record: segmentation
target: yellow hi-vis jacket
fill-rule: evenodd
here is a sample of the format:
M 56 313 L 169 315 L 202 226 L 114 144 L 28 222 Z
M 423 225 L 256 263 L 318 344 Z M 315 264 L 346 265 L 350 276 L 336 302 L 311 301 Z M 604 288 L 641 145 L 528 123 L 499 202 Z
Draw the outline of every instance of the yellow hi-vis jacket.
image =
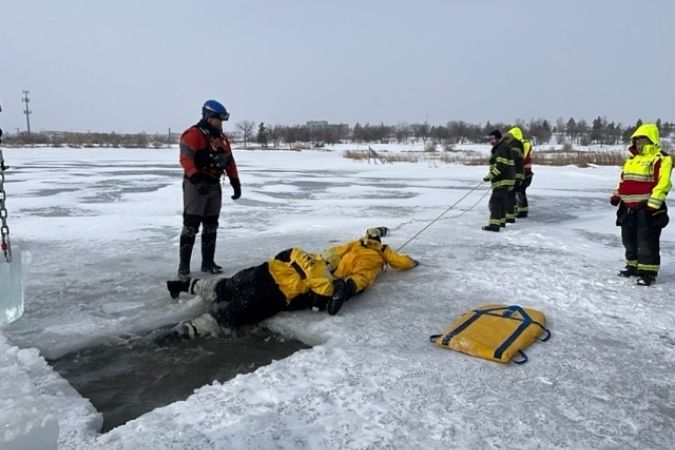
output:
M 507 134 L 511 134 L 514 138 L 521 142 L 523 142 L 523 135 L 522 130 L 518 127 L 512 127 L 512 128 L 508 130 Z
M 618 184 L 614 191 L 614 195 L 619 195 L 624 204 L 629 208 L 645 203 L 651 208 L 660 209 L 671 187 L 672 158 L 661 151 L 660 145 L 659 132 L 655 124 L 648 123 L 642 125 L 632 134 L 631 139 L 638 137 L 646 137 L 652 142 L 644 145 L 639 153 L 633 146 L 629 148 L 631 154 L 624 164 Z
M 532 176 L 532 162 L 531 158 L 532 144 L 530 140 L 524 138 L 523 142 L 524 154 L 524 163 L 523 167 L 525 175 L 525 177 Z
M 372 239 L 364 238 L 329 248 L 323 252 L 322 256 L 333 269 L 332 272 L 334 277 L 346 280 L 351 279 L 355 284 L 357 294 L 373 284 L 377 277 L 382 271 L 385 264 L 395 269 L 408 269 L 416 266 L 416 262 L 409 256 L 397 253 L 390 247 Z
M 278 254 L 275 258 L 268 260 L 268 269 L 278 288 L 284 295 L 287 304 L 300 295 L 311 291 L 322 296 L 331 296 L 333 292 L 333 279 L 324 260 L 318 255 L 308 253 L 298 248 L 292 248 Z

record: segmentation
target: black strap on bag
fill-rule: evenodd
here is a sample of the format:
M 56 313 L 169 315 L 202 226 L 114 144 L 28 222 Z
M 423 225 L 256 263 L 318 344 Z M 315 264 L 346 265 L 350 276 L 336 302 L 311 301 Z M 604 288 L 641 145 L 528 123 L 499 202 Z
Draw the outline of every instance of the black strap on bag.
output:
M 518 352 L 520 355 L 522 359 L 521 360 L 517 360 L 513 359 L 511 360 L 514 364 L 521 365 L 527 362 L 528 361 L 528 357 L 527 356 L 522 350 L 518 350 Z

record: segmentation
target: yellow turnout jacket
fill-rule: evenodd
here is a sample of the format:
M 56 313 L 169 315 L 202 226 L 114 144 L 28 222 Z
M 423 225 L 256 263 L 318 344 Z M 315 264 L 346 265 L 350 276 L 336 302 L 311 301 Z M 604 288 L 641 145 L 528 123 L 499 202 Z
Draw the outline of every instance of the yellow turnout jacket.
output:
M 318 255 L 308 253 L 298 248 L 291 248 L 280 253 L 268 261 L 268 269 L 279 289 L 285 296 L 286 303 L 290 304 L 292 300 L 311 291 L 322 296 L 331 296 L 333 292 L 332 277 L 324 260 Z
M 357 293 L 361 292 L 373 284 L 377 277 L 382 271 L 385 264 L 395 269 L 408 269 L 416 266 L 416 262 L 409 256 L 398 253 L 390 247 L 372 239 L 363 238 L 332 247 L 324 251 L 322 255 L 332 269 L 333 277 L 345 279 L 351 279 L 355 284 Z

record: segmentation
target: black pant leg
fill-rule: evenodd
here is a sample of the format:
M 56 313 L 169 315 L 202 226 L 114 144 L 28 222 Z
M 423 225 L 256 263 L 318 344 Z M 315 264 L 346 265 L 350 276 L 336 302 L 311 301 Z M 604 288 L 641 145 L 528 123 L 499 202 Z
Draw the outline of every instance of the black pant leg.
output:
M 286 305 L 285 297 L 274 281 L 268 269 L 268 263 L 242 270 L 217 287 L 218 301 L 214 304 L 212 313 L 221 326 L 232 328 L 242 325 L 257 323 L 276 314 L 284 309 Z
M 624 218 L 621 224 L 621 233 L 622 241 L 625 251 L 626 267 L 633 267 L 637 268 L 638 256 L 638 244 L 637 221 L 635 213 L 631 213 Z
M 508 191 L 504 189 L 494 189 L 490 198 L 489 203 L 490 217 L 489 224 L 499 226 L 503 223 L 505 223 L 506 206 Z
M 526 192 L 527 189 L 531 183 L 533 177 L 527 177 L 519 187 L 516 193 L 516 201 L 518 209 L 518 217 L 527 217 L 529 211 L 529 207 Z
M 637 219 L 637 252 L 638 268 L 639 272 L 643 272 L 657 275 L 660 265 L 660 240 L 661 228 L 653 226 L 645 208 L 638 211 Z
M 516 188 L 514 188 L 508 191 L 507 190 L 506 204 L 505 219 L 515 219 L 516 197 Z

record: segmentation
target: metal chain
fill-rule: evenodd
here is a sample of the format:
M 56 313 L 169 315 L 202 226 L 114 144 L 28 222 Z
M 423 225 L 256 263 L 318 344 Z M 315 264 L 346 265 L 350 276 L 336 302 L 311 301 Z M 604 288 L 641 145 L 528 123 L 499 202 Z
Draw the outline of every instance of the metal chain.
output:
M 4 189 L 4 183 L 5 179 L 4 172 L 6 168 L 4 164 L 4 158 L 1 149 L 0 152 L 0 234 L 1 236 L 0 249 L 3 253 L 5 259 L 9 264 L 12 260 L 12 253 L 10 239 L 9 235 L 10 231 L 6 220 L 8 215 L 6 207 L 5 208 L 6 193 Z

